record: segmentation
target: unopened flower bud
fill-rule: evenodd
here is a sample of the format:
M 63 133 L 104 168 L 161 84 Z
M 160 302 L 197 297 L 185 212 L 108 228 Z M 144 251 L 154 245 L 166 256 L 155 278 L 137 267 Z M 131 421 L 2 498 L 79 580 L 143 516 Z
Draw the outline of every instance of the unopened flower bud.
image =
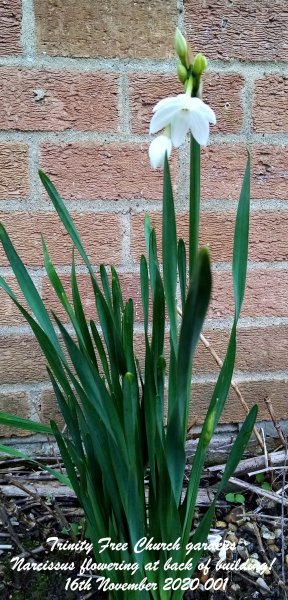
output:
M 201 76 L 205 71 L 207 67 L 207 60 L 203 54 L 199 53 L 198 53 L 195 58 L 193 64 L 193 71 L 195 75 L 197 75 Z
M 188 48 L 187 43 L 185 38 L 179 29 L 180 28 L 176 28 L 175 37 L 175 46 L 176 52 L 180 59 L 182 64 L 186 66 L 187 58 L 187 54 Z
M 178 62 L 177 69 L 177 74 L 180 82 L 184 84 L 185 84 L 186 81 L 188 77 L 188 73 L 186 67 L 180 62 Z

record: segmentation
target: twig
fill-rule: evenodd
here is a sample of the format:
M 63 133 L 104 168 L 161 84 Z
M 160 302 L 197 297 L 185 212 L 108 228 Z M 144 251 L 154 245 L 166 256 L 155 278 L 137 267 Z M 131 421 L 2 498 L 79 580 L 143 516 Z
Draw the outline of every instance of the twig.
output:
M 205 336 L 201 332 L 200 337 L 201 341 L 214 359 L 218 366 L 222 369 L 223 362 L 209 342 Z M 249 412 L 249 408 L 243 397 L 241 391 L 233 379 L 231 382 L 231 386 L 239 399 L 241 404 L 247 416 Z M 264 452 L 264 447 L 263 442 L 259 433 L 255 425 L 253 431 L 259 445 Z M 180 308 L 181 307 L 177 307 L 178 314 L 182 317 L 182 312 Z
M 234 484 L 240 487 L 241 488 L 246 489 L 261 496 L 263 496 L 279 504 L 283 501 L 286 507 L 287 505 L 288 507 L 288 501 L 284 498 L 279 498 L 279 496 L 274 492 L 269 490 L 265 490 L 253 484 L 250 484 L 239 479 L 235 477 L 230 477 L 229 482 Z
M 10 521 L 10 519 L 4 507 L 0 505 L 0 514 L 2 522 L 6 525 L 9 533 L 12 539 L 15 543 L 21 550 L 23 552 L 27 555 L 26 551 L 22 545 L 18 536 L 14 530 L 14 529 Z
M 281 517 L 281 567 L 282 577 L 284 584 L 286 583 L 285 572 L 285 545 L 284 524 L 284 502 L 285 480 L 285 468 L 283 469 L 282 482 L 282 490 Z M 287 456 L 287 445 L 285 445 L 285 461 L 284 465 L 286 468 Z
M 278 465 L 280 466 L 270 467 L 266 467 L 262 469 L 251 472 L 248 473 L 248 476 L 253 476 L 262 473 L 271 471 L 284 470 L 282 469 L 287 470 L 288 468 L 288 466 Z
M 265 469 L 265 461 L 263 455 L 255 457 L 241 460 L 238 465 L 234 473 L 234 474 L 241 475 L 249 473 L 252 468 L 257 467 Z M 270 453 L 271 466 L 282 465 L 285 461 L 285 451 L 275 452 Z M 207 471 L 210 473 L 220 471 L 224 471 L 226 464 L 222 464 L 220 465 L 215 465 L 208 467 Z
M 270 398 L 265 398 L 264 400 L 274 426 L 278 434 L 278 436 L 283 446 L 286 448 L 288 447 L 287 440 L 284 435 L 278 420 L 275 415 L 272 403 Z
M 271 561 L 269 560 L 265 551 L 257 523 L 254 522 L 253 525 L 254 530 L 258 545 L 261 553 L 267 565 L 269 565 Z M 279 576 L 273 566 L 270 566 L 271 570 L 278 584 L 280 584 L 280 580 Z

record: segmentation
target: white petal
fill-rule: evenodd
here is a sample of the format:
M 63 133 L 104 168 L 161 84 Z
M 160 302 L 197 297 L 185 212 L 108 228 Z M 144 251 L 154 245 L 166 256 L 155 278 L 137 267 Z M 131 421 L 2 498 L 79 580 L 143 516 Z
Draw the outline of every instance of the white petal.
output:
M 172 143 L 174 147 L 178 147 L 185 142 L 185 138 L 190 126 L 190 113 L 187 111 L 180 111 L 174 118 L 171 122 L 171 137 Z
M 154 139 L 151 143 L 149 147 L 149 155 L 151 166 L 155 169 L 164 166 L 164 162 L 166 151 L 169 159 L 172 150 L 172 146 L 171 139 L 164 135 L 160 135 Z
M 190 128 L 193 136 L 197 142 L 201 145 L 206 146 L 208 142 L 209 138 L 209 124 L 207 119 L 199 112 L 197 113 L 196 111 L 190 113 Z
M 202 102 L 202 104 L 199 108 L 199 112 L 208 119 L 208 121 L 214 125 L 216 124 L 216 116 L 214 112 L 210 107 L 210 106 Z
M 150 134 L 156 133 L 166 127 L 171 121 L 174 116 L 178 113 L 179 109 L 177 106 L 165 106 L 158 110 L 153 116 L 150 123 Z
M 172 106 L 176 106 L 180 109 L 182 107 L 183 99 L 182 97 L 187 95 L 185 94 L 179 94 L 181 95 L 170 97 L 168 97 L 161 100 L 154 106 L 153 111 L 154 112 L 155 112 L 163 108 L 172 107 Z

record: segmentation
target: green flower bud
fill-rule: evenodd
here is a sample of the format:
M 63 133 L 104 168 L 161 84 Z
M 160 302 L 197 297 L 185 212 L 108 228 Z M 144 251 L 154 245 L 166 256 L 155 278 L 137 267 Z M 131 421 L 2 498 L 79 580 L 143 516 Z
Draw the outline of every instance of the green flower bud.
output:
M 186 66 L 188 48 L 187 43 L 185 38 L 179 29 L 180 28 L 176 28 L 175 37 L 175 46 L 176 52 L 180 59 L 182 64 Z
M 180 62 L 178 62 L 177 69 L 177 74 L 180 82 L 184 84 L 185 84 L 186 81 L 188 77 L 188 73 L 186 67 Z
M 207 60 L 204 55 L 203 55 L 200 53 L 198 53 L 195 58 L 193 64 L 193 71 L 195 75 L 197 75 L 201 76 L 205 71 L 207 67 Z

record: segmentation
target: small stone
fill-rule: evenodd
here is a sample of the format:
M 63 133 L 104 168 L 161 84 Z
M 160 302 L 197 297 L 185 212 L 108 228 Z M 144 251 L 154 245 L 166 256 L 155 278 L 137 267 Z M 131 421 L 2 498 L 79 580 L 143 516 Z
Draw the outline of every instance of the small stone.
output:
M 262 524 L 261 531 L 262 538 L 270 541 L 270 540 L 274 541 L 275 540 L 275 536 L 274 532 L 271 532 L 264 524 L 263 526 Z
M 237 551 L 240 556 L 244 561 L 248 559 L 249 558 L 249 554 L 247 548 L 245 546 L 238 544 L 237 547 Z
M 282 535 L 282 530 L 279 528 L 277 528 L 274 530 L 274 534 L 276 539 L 281 537 Z
M 230 590 L 236 592 L 237 594 L 238 590 L 239 592 L 241 588 L 239 587 L 241 586 L 235 583 L 234 583 L 230 586 Z
M 248 522 L 246 522 L 246 523 L 242 525 L 241 530 L 243 530 L 245 532 L 250 533 L 254 533 L 254 527 L 252 523 Z
M 276 553 L 280 552 L 280 551 L 279 547 L 275 544 L 271 543 L 273 544 L 269 544 L 269 543 L 268 541 L 269 546 L 269 550 L 272 552 Z
M 256 583 L 260 586 L 260 590 L 261 594 L 265 596 L 269 593 L 271 593 L 271 591 L 269 587 L 266 583 L 263 578 L 259 577 L 258 577 L 256 581 Z
M 231 534 L 228 534 L 226 539 L 230 542 L 237 545 L 238 544 L 238 540 L 237 536 L 233 533 L 229 533 Z
M 227 523 L 226 523 L 223 521 L 216 521 L 215 523 L 215 527 L 221 529 L 227 528 Z
M 234 523 L 229 523 L 228 525 L 228 529 L 233 532 L 236 532 L 238 529 L 237 525 L 233 524 Z
M 244 523 L 244 517 L 243 519 L 245 512 L 243 506 L 237 506 L 232 509 L 224 518 L 227 523 L 237 524 L 239 525 L 243 523 Z

